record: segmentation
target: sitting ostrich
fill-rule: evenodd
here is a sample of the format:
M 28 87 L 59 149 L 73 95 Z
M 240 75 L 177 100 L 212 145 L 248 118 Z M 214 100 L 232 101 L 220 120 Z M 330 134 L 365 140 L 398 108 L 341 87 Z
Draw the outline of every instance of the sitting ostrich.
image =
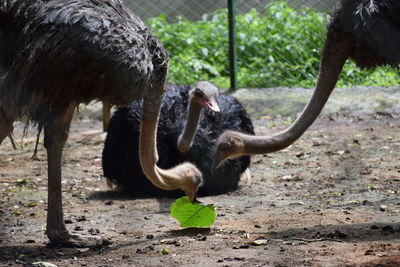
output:
M 229 161 L 224 166 L 212 173 L 215 141 L 222 132 L 228 129 L 240 131 L 247 134 L 254 134 L 253 125 L 245 110 L 236 98 L 225 95 L 218 96 L 219 92 L 216 86 L 208 82 L 199 82 L 192 88 L 186 85 L 168 85 L 166 93 L 161 109 L 157 134 L 159 157 L 159 167 L 168 168 L 185 161 L 191 162 L 198 166 L 203 175 L 203 182 L 198 191 L 198 195 L 210 195 L 226 193 L 237 189 L 241 174 L 250 166 L 250 156 L 243 156 Z M 177 197 L 182 193 L 178 191 L 164 191 L 155 187 L 146 179 L 139 162 L 139 156 L 137 152 L 139 141 L 139 128 L 142 118 L 142 101 L 135 101 L 130 105 L 117 110 L 110 121 L 103 152 L 103 170 L 109 186 L 113 189 L 123 190 L 130 194 L 138 196 L 148 195 Z
M 323 48 L 319 74 L 315 91 L 307 105 L 301 114 L 289 128 L 276 134 L 255 137 L 232 131 L 228 131 L 221 135 L 217 142 L 217 153 L 215 165 L 219 166 L 227 159 L 242 155 L 261 154 L 268 153 L 280 150 L 294 143 L 316 119 L 327 101 L 337 81 L 343 66 L 348 58 L 353 59 L 360 68 L 372 68 L 382 65 L 388 65 L 397 66 L 400 62 L 400 1 L 396 0 L 339 0 L 333 10 L 327 29 L 326 41 Z
M 51 242 L 66 246 L 102 246 L 108 241 L 98 237 L 77 235 L 69 233 L 64 224 L 62 209 L 61 180 L 61 165 L 62 151 L 67 139 L 73 113 L 79 103 L 87 103 L 92 100 L 106 101 L 115 105 L 126 105 L 136 99 L 143 98 L 143 115 L 140 133 L 139 155 L 142 168 L 146 176 L 156 186 L 166 190 L 182 189 L 193 201 L 196 197 L 196 190 L 202 179 L 200 171 L 191 163 L 183 163 L 166 171 L 157 166 L 156 134 L 159 112 L 165 90 L 164 86 L 167 70 L 167 54 L 159 41 L 142 22 L 119 0 L 2 0 L 0 4 L 0 70 L 8 72 L 0 91 L 0 143 L 12 132 L 14 120 L 22 115 L 44 126 L 44 144 L 47 151 L 48 163 L 48 192 L 47 235 Z

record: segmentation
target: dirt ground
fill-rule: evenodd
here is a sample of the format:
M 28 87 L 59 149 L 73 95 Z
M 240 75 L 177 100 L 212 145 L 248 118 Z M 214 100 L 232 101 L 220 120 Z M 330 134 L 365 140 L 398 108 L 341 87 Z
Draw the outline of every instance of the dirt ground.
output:
M 301 139 L 287 149 L 276 153 L 252 157 L 251 180 L 242 181 L 238 191 L 225 195 L 200 198 L 202 202 L 215 204 L 218 213 L 215 225 L 206 229 L 181 229 L 179 225 L 169 214 L 169 209 L 174 199 L 156 198 L 135 199 L 108 190 L 101 170 L 101 153 L 105 136 L 101 131 L 101 121 L 94 119 L 75 119 L 63 159 L 63 188 L 65 221 L 69 229 L 77 233 L 100 235 L 109 239 L 113 244 L 103 249 L 81 249 L 50 247 L 45 232 L 47 196 L 46 155 L 43 147 L 39 146 L 39 161 L 31 161 L 36 131 L 30 130 L 21 147 L 22 124 L 17 125 L 15 134 L 19 150 L 13 150 L 8 139 L 0 148 L 0 266 L 258 266 L 400 266 L 400 164 L 398 160 L 400 151 L 400 121 L 398 116 L 386 113 L 367 115 L 336 115 L 320 117 Z M 289 122 L 285 119 L 265 117 L 256 117 L 255 123 L 258 134 L 268 134 L 285 128 Z

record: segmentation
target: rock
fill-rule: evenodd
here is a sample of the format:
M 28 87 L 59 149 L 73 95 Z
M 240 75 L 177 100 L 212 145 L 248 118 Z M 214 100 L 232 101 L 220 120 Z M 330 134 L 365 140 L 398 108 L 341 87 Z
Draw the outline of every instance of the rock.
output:
M 363 200 L 362 203 L 362 205 L 367 205 L 371 204 L 371 202 L 367 200 Z
M 382 230 L 385 231 L 394 232 L 394 228 L 393 227 L 389 225 L 386 225 L 382 227 Z
M 160 244 L 173 244 L 173 245 L 178 243 L 179 242 L 175 239 L 164 239 L 160 241 Z
M 138 248 L 136 251 L 137 254 L 144 254 L 150 252 L 148 251 L 152 251 L 154 250 L 154 246 L 151 245 L 143 248 Z
M 57 267 L 57 265 L 47 262 L 36 262 L 32 263 L 32 265 L 36 266 L 45 267 Z
M 80 253 L 84 253 L 90 250 L 90 248 L 79 248 L 77 249 Z
M 86 221 L 87 220 L 85 216 L 81 216 L 77 218 L 78 223 L 79 222 Z
M 94 235 L 96 235 L 100 233 L 100 230 L 99 229 L 91 228 L 87 231 L 91 234 Z
M 154 237 L 154 235 L 150 234 L 146 235 L 146 238 L 149 239 L 153 239 Z
M 203 236 L 200 234 L 197 235 L 197 240 L 200 241 L 206 241 L 207 239 L 207 237 L 205 236 Z
M 368 250 L 363 254 L 366 255 L 376 255 L 376 253 L 372 250 Z
M 266 245 L 268 244 L 268 240 L 264 239 L 258 239 L 253 241 L 252 240 L 251 245 L 259 246 L 260 245 Z

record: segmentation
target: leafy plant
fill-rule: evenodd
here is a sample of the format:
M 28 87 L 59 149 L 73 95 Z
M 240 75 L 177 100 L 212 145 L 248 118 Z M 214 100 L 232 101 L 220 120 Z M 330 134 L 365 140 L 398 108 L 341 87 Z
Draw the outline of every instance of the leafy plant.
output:
M 189 201 L 188 197 L 185 196 L 180 198 L 175 201 L 171 207 L 170 213 L 172 217 L 173 217 L 179 221 L 182 227 L 206 227 L 211 225 L 214 223 L 216 216 L 215 211 L 215 207 L 210 204 L 207 205 L 200 202 L 193 203 Z
M 265 13 L 261 14 L 254 9 L 236 16 L 237 33 L 238 75 L 238 87 L 274 87 L 278 86 L 301 87 L 314 87 L 319 68 L 320 54 L 326 30 L 327 14 L 308 8 L 293 9 L 287 2 L 275 1 L 267 5 Z M 164 14 L 146 22 L 160 39 L 170 54 L 169 71 L 169 82 L 192 84 L 199 80 L 209 80 L 224 88 L 229 87 L 228 28 L 227 10 L 223 9 L 204 15 L 200 21 L 190 21 L 182 17 L 178 17 L 176 22 L 170 24 Z M 338 82 L 338 86 L 352 86 L 356 85 L 373 86 L 387 86 L 399 84 L 400 78 L 397 71 L 390 67 L 382 67 L 375 70 L 359 70 L 351 60 L 345 66 Z

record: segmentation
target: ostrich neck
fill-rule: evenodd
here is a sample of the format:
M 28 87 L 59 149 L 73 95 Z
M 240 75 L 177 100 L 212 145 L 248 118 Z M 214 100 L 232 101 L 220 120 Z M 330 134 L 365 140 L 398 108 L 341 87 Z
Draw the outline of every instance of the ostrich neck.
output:
M 171 190 L 178 189 L 180 185 L 180 170 L 175 169 L 172 171 L 159 169 L 156 164 L 158 160 L 157 145 L 156 141 L 158 120 L 159 116 L 160 108 L 163 98 L 163 94 L 154 96 L 147 92 L 144 97 L 143 111 L 139 144 L 139 153 L 141 166 L 144 173 L 149 180 L 156 186 L 165 190 Z
M 290 127 L 279 133 L 267 136 L 243 136 L 244 144 L 244 154 L 261 154 L 268 153 L 280 150 L 290 145 L 300 137 L 310 126 L 316 119 L 322 110 L 335 86 L 342 68 L 348 57 L 348 48 L 345 44 L 341 46 L 336 46 L 333 44 L 325 44 L 324 51 L 319 74 L 315 91 L 302 113 Z
M 193 140 L 196 133 L 202 112 L 202 106 L 192 99 L 191 98 L 188 108 L 188 114 L 186 120 L 186 121 L 182 134 L 179 136 L 177 146 L 179 151 L 183 153 L 185 153 L 189 150 L 192 145 Z

